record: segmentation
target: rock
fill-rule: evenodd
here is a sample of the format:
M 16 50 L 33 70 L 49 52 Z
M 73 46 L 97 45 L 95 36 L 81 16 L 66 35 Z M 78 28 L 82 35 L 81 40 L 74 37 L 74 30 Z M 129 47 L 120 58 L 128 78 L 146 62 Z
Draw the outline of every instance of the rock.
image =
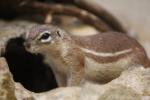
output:
M 144 68 L 141 66 L 140 66 L 136 68 L 134 67 L 125 71 L 117 78 L 108 83 L 103 85 L 99 85 L 87 83 L 85 84 L 83 89 L 81 89 L 85 91 L 81 92 L 87 95 L 93 94 L 98 98 L 94 99 L 92 98 L 90 99 L 93 100 L 150 100 L 150 68 Z M 90 96 L 92 97 L 92 96 L 94 95 Z M 88 91 L 90 92 L 87 92 Z
M 102 85 L 90 84 L 88 83 L 81 93 L 82 93 L 81 95 L 81 99 L 79 100 L 85 100 L 83 99 L 88 100 L 141 100 L 141 95 L 140 95 L 135 91 L 133 89 L 123 85 L 117 84 L 110 84 Z M 83 94 L 85 95 L 82 95 Z
M 5 59 L 1 57 L 0 60 L 0 100 L 16 100 L 15 94 L 14 91 L 15 93 L 14 83 L 12 77 L 12 75 L 10 74 L 8 66 Z
M 131 88 L 121 85 L 115 84 L 114 85 L 112 84 L 99 98 L 98 100 L 141 100 L 141 95 L 137 94 L 136 91 L 135 91 Z
M 79 87 L 66 87 L 62 88 L 58 88 L 48 92 L 43 93 L 35 94 L 34 95 L 35 100 L 80 100 L 80 94 L 81 96 L 80 92 L 81 94 L 81 88 Z
M 6 62 L 5 58 L 0 57 L 0 100 L 36 100 L 32 98 L 34 97 L 33 96 L 32 93 L 24 88 L 21 84 L 17 83 L 16 84 L 13 80 L 13 78 L 10 71 L 9 70 L 8 66 Z
M 74 100 L 150 100 L 150 90 L 149 86 L 150 80 L 150 69 L 146 69 L 141 66 L 140 66 L 137 68 L 133 67 L 133 68 L 126 71 L 121 74 L 121 76 L 106 84 L 102 85 L 96 84 L 97 83 L 86 82 L 83 86 L 79 87 L 74 87 L 58 88 L 54 90 L 44 93 L 38 94 L 34 94 L 34 96 L 35 100 Z
M 15 93 L 17 100 L 35 100 L 33 97 L 32 92 L 31 92 L 26 89 L 19 83 L 15 83 Z
M 120 84 L 131 88 L 139 94 L 144 95 L 150 95 L 150 85 L 149 87 L 150 83 L 150 68 L 144 68 L 141 66 L 137 67 L 139 68 L 128 69 L 128 70 L 123 72 L 121 76 L 117 79 L 114 80 L 110 83 L 116 84 Z

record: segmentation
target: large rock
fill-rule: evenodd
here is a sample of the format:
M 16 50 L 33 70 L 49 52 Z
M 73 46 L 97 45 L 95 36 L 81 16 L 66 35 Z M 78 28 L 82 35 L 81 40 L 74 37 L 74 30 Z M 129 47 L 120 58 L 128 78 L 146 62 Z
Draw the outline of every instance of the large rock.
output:
M 0 100 L 16 100 L 15 93 L 15 88 L 11 73 L 10 74 L 9 69 L 5 59 L 4 58 L 0 58 Z
M 36 100 L 146 100 L 150 100 L 150 69 L 146 69 L 141 66 L 140 66 L 137 68 L 130 69 L 122 73 L 120 77 L 115 79 L 107 84 L 101 85 L 94 83 L 88 82 L 86 83 L 82 86 L 77 88 L 77 87 L 58 88 L 58 89 L 51 91 L 48 92 L 44 94 L 45 93 L 40 94 L 36 94 L 33 96 L 37 97 Z M 43 99 L 38 99 L 40 98 L 45 98 Z M 70 98 L 71 96 L 71 99 Z
M 54 90 L 48 92 L 36 94 L 37 93 L 30 93 L 30 95 L 32 95 L 34 99 L 35 100 L 150 100 L 150 90 L 149 86 L 150 80 L 150 69 L 145 69 L 141 66 L 140 66 L 137 68 L 130 69 L 122 73 L 122 74 L 119 78 L 115 79 L 107 84 L 101 85 L 94 83 L 88 82 L 83 85 L 84 86 L 78 87 L 70 87 L 58 88 Z M 20 100 L 19 98 L 18 100 Z M 23 100 L 22 98 L 21 100 Z

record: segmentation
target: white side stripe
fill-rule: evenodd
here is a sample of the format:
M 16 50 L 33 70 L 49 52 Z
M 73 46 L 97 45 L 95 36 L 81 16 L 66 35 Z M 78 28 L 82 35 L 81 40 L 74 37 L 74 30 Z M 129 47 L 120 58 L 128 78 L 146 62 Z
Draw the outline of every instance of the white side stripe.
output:
M 121 51 L 120 51 L 113 53 L 109 53 L 97 52 L 84 48 L 80 48 L 81 50 L 87 53 L 89 53 L 97 56 L 108 57 L 118 56 L 123 54 L 128 53 L 132 51 L 132 49 L 128 49 Z

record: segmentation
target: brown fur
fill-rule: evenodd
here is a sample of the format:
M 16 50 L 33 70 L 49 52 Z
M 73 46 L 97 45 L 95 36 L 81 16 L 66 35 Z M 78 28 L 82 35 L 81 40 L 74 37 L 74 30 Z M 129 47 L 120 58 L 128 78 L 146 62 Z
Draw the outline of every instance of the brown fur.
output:
M 43 25 L 44 26 L 37 26 L 29 31 L 29 35 L 25 41 L 31 43 L 31 47 L 37 48 L 39 49 L 35 50 L 28 48 L 31 52 L 44 54 L 43 55 L 45 56 L 45 61 L 52 66 L 52 70 L 53 70 L 59 86 L 69 86 L 78 85 L 86 79 L 87 80 L 91 80 L 97 82 L 103 83 L 102 80 L 106 80 L 109 79 L 109 81 L 118 76 L 124 70 L 133 65 L 142 65 L 145 67 L 149 67 L 150 63 L 142 46 L 135 40 L 129 37 L 124 34 L 111 32 L 103 33 L 90 36 L 79 37 L 77 36 L 72 36 L 68 34 L 56 27 Z M 38 42 L 37 41 L 36 39 L 41 32 L 41 31 L 46 30 L 47 30 L 51 32 L 53 37 L 53 42 L 55 43 L 47 43 L 43 44 Z M 85 52 L 80 48 L 84 48 L 87 50 L 91 50 L 98 53 L 114 53 L 125 50 L 130 49 L 133 51 L 121 54 L 120 54 L 116 56 L 102 57 L 103 56 L 94 55 L 91 53 Z M 58 30 L 63 33 L 62 37 L 56 34 Z M 90 58 L 89 62 L 86 61 L 86 58 Z M 110 67 L 114 66 L 114 69 Z M 125 68 L 121 67 L 125 66 Z M 122 63 L 121 65 L 119 64 Z M 103 66 L 108 66 L 106 67 Z
M 90 36 L 86 36 L 82 37 L 73 36 L 71 37 L 75 40 L 76 44 L 80 46 L 81 47 L 87 48 L 87 49 L 96 51 L 97 52 L 102 52 L 106 53 L 108 52 L 113 53 L 127 49 L 133 49 L 133 51 L 125 54 L 113 57 L 101 57 L 95 56 L 91 54 L 86 53 L 86 56 L 90 56 L 89 57 L 94 59 L 99 62 L 104 63 L 114 62 L 124 57 L 128 56 L 133 53 L 134 53 L 137 58 L 134 59 L 138 59 L 138 62 L 143 65 L 145 66 L 143 67 L 148 67 L 150 64 L 147 56 L 145 51 L 141 45 L 135 40 L 127 36 L 127 35 L 115 32 L 107 32 L 99 34 L 98 34 Z
M 73 39 L 75 39 L 77 44 L 78 45 L 79 45 L 85 48 L 99 52 L 113 52 L 111 53 L 115 52 L 120 51 L 131 48 L 135 48 L 136 47 L 141 48 L 141 47 L 138 42 L 134 40 L 124 34 L 113 32 L 109 32 L 105 33 L 97 34 L 90 36 L 85 36 L 81 37 L 73 36 Z

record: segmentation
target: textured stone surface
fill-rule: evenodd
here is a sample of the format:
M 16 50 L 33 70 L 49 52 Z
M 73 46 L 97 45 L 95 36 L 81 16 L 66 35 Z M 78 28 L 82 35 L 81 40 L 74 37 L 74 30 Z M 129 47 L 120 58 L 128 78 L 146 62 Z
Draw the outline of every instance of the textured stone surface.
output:
M 32 92 L 31 92 L 26 89 L 19 83 L 15 83 L 15 95 L 17 99 L 18 100 L 35 100 L 33 97 Z
M 5 59 L 4 58 L 0 58 L 0 100 L 16 100 L 16 98 L 14 92 L 15 91 L 14 84 L 12 77 L 9 71 L 8 66 Z
M 84 86 L 78 87 L 74 87 L 58 88 L 48 92 L 38 93 L 40 94 L 30 92 L 25 89 L 22 87 L 15 91 L 20 93 L 16 93 L 16 94 L 18 98 L 17 100 L 58 100 L 150 100 L 150 69 L 144 69 L 144 68 L 139 66 L 139 68 L 134 69 L 130 69 L 127 71 L 123 72 L 121 76 L 118 78 L 108 83 L 103 85 L 99 85 L 94 83 L 88 82 L 83 85 Z
M 130 69 L 127 71 L 123 72 L 123 74 L 117 79 L 112 81 L 112 83 L 119 84 L 130 87 L 131 88 L 137 92 L 138 94 L 145 95 L 150 95 L 150 86 L 149 88 L 150 82 L 150 68 L 144 69 L 146 68 L 140 67 L 135 69 Z
M 34 94 L 34 96 L 35 100 L 80 100 L 81 88 L 79 87 L 68 87 L 64 88 L 60 88 L 47 92 L 39 94 Z
M 149 89 L 150 91 L 148 84 L 149 86 L 150 79 L 149 81 L 150 75 L 150 69 L 145 69 L 141 67 L 140 67 L 136 69 L 130 69 L 127 71 L 123 72 L 121 76 L 106 84 L 102 85 L 100 85 L 88 83 L 83 86 L 82 91 L 81 100 L 83 100 L 83 98 L 88 97 L 85 99 L 94 100 L 144 100 L 145 96 L 150 99 L 150 97 L 148 97 L 150 92 Z M 145 94 L 146 92 L 146 96 Z

